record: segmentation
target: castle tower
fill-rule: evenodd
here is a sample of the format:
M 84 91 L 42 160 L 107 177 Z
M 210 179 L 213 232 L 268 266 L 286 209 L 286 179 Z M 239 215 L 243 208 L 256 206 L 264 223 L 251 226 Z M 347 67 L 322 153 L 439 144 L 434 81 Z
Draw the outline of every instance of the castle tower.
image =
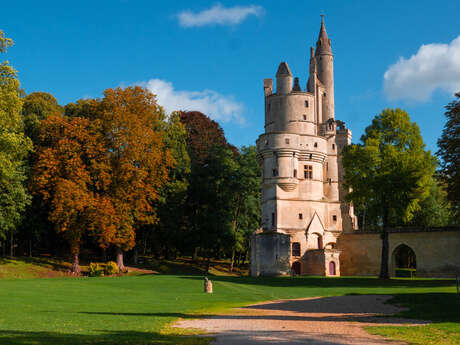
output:
M 335 118 L 334 105 L 334 88 L 333 65 L 333 57 L 331 45 L 331 41 L 328 37 L 324 22 L 324 15 L 321 15 L 321 26 L 316 46 L 315 60 L 316 60 L 318 78 L 321 82 L 325 89 L 323 95 L 323 113 L 322 122 L 326 122 L 327 120 Z
M 262 168 L 262 233 L 253 236 L 251 244 L 251 274 L 255 276 L 288 274 L 293 270 L 299 274 L 340 275 L 340 251 L 336 249 L 336 242 L 345 226 L 352 230 L 355 225 L 352 210 L 344 201 L 344 194 L 340 187 L 342 173 L 339 156 L 342 148 L 350 143 L 351 133 L 342 123 L 334 121 L 334 87 L 332 50 L 322 17 L 320 33 L 315 51 L 312 47 L 310 53 L 309 78 L 306 91 L 301 90 L 298 78 L 293 82 L 292 74 L 286 62 L 281 62 L 276 73 L 276 93 L 273 92 L 273 79 L 264 79 L 265 109 L 265 132 L 257 140 L 258 158 Z

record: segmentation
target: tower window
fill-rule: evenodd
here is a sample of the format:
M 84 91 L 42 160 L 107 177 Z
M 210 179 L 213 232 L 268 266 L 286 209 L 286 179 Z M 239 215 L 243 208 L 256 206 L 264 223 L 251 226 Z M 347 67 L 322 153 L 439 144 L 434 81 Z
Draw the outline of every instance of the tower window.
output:
M 294 177 L 296 178 L 297 176 L 297 169 L 294 169 L 293 172 Z
M 290 142 L 289 138 L 286 138 L 285 141 L 286 144 L 289 144 Z
M 293 242 L 292 245 L 292 256 L 300 256 L 301 254 L 301 250 L 300 243 L 298 242 Z
M 335 144 L 332 144 L 332 149 L 335 150 Z
M 314 146 L 316 149 L 318 146 L 318 145 L 315 141 Z
M 327 95 L 326 91 L 325 93 L 324 91 L 323 96 L 326 97 Z
M 309 157 L 310 161 L 312 158 L 312 154 L 310 152 Z
M 312 172 L 313 170 L 311 165 L 305 165 L 304 168 L 304 178 L 306 179 L 310 179 L 311 181 L 312 177 Z
M 303 116 L 303 120 L 306 121 L 307 119 L 307 115 L 304 114 Z
M 300 213 L 299 212 L 298 217 L 300 220 L 303 219 L 303 215 L 304 214 Z
M 273 175 L 274 177 L 278 176 L 278 170 L 277 169 L 273 169 Z
M 271 225 L 274 226 L 275 226 L 275 213 L 272 213 L 271 216 Z
M 337 220 L 337 216 L 335 215 L 332 216 L 334 222 L 338 221 Z
M 305 102 L 305 107 L 308 108 L 309 107 L 309 103 L 307 99 Z

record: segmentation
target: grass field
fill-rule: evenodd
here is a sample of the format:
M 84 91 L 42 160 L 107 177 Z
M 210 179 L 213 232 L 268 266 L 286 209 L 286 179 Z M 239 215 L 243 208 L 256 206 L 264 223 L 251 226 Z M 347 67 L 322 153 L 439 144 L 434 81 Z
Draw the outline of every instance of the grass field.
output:
M 49 344 L 137 344 L 206 344 L 208 339 L 182 336 L 166 325 L 178 318 L 189 318 L 201 314 L 208 314 L 228 308 L 266 300 L 320 296 L 329 296 L 351 294 L 391 294 L 396 296 L 396 303 L 406 305 L 412 309 L 403 316 L 414 318 L 427 318 L 436 322 L 431 325 L 412 328 L 397 327 L 373 328 L 369 331 L 411 341 L 415 344 L 454 344 L 459 342 L 460 330 L 460 298 L 456 297 L 454 280 L 398 280 L 382 281 L 371 278 L 323 278 L 307 277 L 285 278 L 258 278 L 217 276 L 212 278 L 214 285 L 214 295 L 202 294 L 202 276 L 162 275 L 143 275 L 136 276 L 92 278 L 14 279 L 0 279 L 0 344 L 16 345 Z

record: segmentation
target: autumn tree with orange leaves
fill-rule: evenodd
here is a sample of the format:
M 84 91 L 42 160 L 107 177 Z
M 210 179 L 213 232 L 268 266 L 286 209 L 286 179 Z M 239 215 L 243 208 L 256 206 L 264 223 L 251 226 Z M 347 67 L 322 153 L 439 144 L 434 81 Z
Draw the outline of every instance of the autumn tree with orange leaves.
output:
M 34 170 L 34 190 L 40 193 L 52 204 L 50 218 L 69 241 L 74 264 L 77 273 L 79 244 L 81 237 L 86 231 L 97 238 L 99 244 L 102 248 L 115 247 L 117 255 L 117 263 L 120 270 L 124 270 L 123 252 L 132 248 L 135 244 L 135 230 L 139 225 L 156 223 L 158 219 L 153 204 L 159 197 L 159 191 L 168 180 L 168 169 L 174 166 L 174 159 L 164 143 L 163 122 L 165 118 L 162 108 L 157 105 L 154 95 L 145 88 L 135 87 L 109 89 L 104 92 L 104 98 L 91 101 L 89 106 L 71 118 L 51 118 L 43 121 L 40 130 L 39 158 Z
M 168 169 L 174 166 L 174 158 L 164 144 L 163 122 L 165 118 L 164 111 L 156 102 L 155 96 L 148 89 L 137 87 L 110 89 L 106 90 L 95 115 L 95 120 L 100 126 L 110 166 L 111 183 L 106 195 L 114 210 L 115 214 L 111 219 L 106 221 L 107 226 L 115 227 L 114 231 L 105 231 L 102 225 L 99 240 L 102 246 L 111 245 L 116 248 L 118 269 L 124 270 L 123 252 L 134 247 L 136 226 L 159 222 L 153 204 L 158 199 L 160 190 L 168 181 Z M 100 207 L 101 217 L 105 215 L 104 209 Z
M 99 130 L 88 119 L 80 118 L 71 119 L 58 116 L 51 116 L 41 122 L 39 129 L 39 137 L 37 145 L 37 160 L 33 169 L 32 180 L 32 192 L 41 195 L 44 201 L 48 203 L 50 210 L 49 218 L 55 225 L 57 231 L 69 242 L 72 264 L 72 273 L 80 274 L 79 258 L 80 244 L 83 234 L 90 229 L 94 219 L 95 212 L 98 208 L 98 197 L 107 187 L 110 181 L 106 151 Z

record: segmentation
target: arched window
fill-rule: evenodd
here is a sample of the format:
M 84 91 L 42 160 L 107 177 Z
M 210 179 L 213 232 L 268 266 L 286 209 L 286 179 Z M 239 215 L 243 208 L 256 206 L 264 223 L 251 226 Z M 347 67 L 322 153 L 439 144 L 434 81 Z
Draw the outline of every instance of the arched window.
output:
M 330 261 L 329 264 L 329 275 L 334 276 L 336 275 L 336 265 L 334 261 Z

